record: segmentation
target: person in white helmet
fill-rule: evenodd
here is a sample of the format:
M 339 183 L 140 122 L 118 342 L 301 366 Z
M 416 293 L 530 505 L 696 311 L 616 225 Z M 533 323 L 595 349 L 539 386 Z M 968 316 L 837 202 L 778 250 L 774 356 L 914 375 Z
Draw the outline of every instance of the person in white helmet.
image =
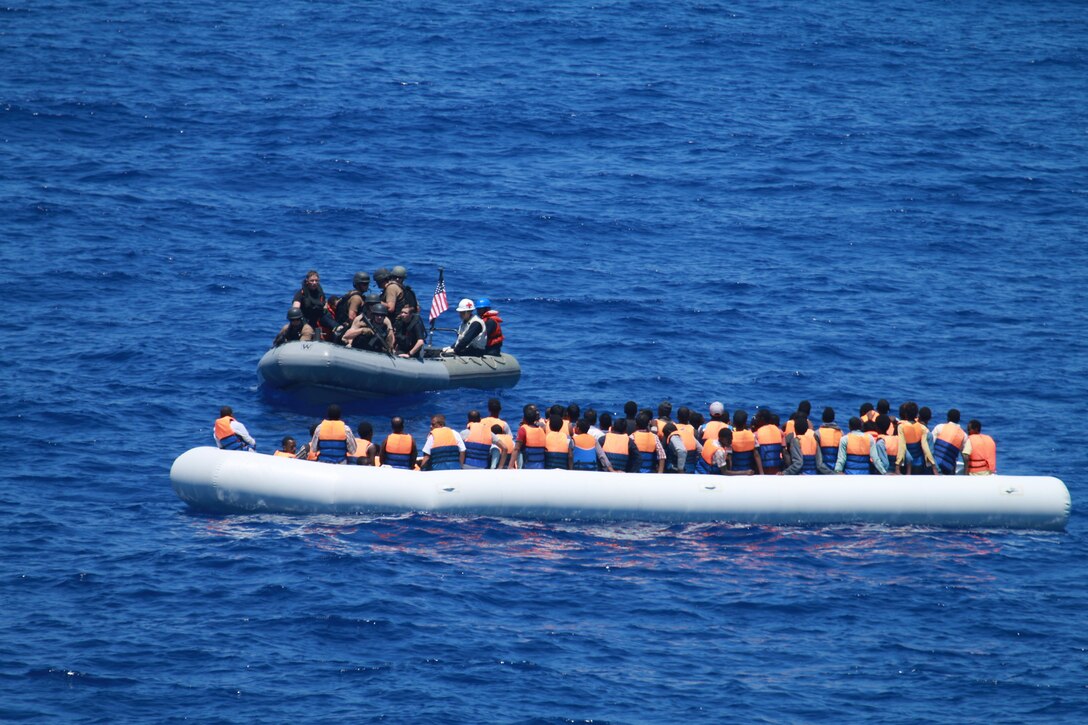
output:
M 448 355 L 477 356 L 483 356 L 486 346 L 485 323 L 476 315 L 476 306 L 471 299 L 465 298 L 460 300 L 456 309 L 462 321 L 454 345 L 443 349 L 443 353 Z

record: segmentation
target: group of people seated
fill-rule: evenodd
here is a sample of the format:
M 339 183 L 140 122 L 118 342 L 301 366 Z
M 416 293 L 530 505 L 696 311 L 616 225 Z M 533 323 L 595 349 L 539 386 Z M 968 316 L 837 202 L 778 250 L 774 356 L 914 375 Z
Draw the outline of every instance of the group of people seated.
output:
M 427 331 L 421 318 L 418 300 L 413 290 L 405 281 L 408 273 L 403 265 L 377 269 L 373 276 L 380 293 L 369 293 L 371 277 L 367 272 L 357 272 L 353 279 L 353 288 L 341 296 L 325 296 L 317 270 L 309 270 L 287 313 L 287 321 L 273 341 L 273 348 L 292 341 L 310 341 L 319 339 L 359 349 L 398 355 L 403 358 L 420 358 L 426 355 Z M 499 355 L 503 344 L 502 319 L 486 297 L 475 300 L 461 299 L 456 309 L 462 320 L 454 344 L 434 353 L 450 355 Z
M 678 407 L 674 421 L 671 402 L 661 402 L 656 413 L 629 400 L 622 415 L 580 409 L 577 404 L 551 406 L 543 418 L 535 404 L 526 405 L 516 433 L 501 417 L 501 401 L 491 398 L 486 417 L 476 410 L 469 410 L 464 428 L 459 431 L 448 426 L 444 415 L 434 415 L 422 449 L 405 429 L 402 417 L 392 417 L 389 432 L 379 444 L 372 424 L 362 420 L 354 431 L 342 419 L 339 405 L 329 405 L 325 419 L 313 425 L 303 445 L 288 435 L 274 455 L 332 463 L 423 470 L 471 468 L 565 469 L 636 473 L 664 473 L 716 475 L 874 474 L 879 475 L 953 475 L 963 460 L 962 472 L 971 475 L 996 474 L 996 445 L 978 420 L 971 420 L 964 432 L 957 409 L 948 410 L 946 422 L 929 429 L 931 411 L 910 401 L 900 406 L 898 417 L 890 414 L 888 400 L 863 404 L 844 432 L 835 422 L 835 410 L 825 407 L 818 427 L 810 420 L 811 404 L 804 400 L 783 424 L 769 409 L 760 409 L 750 423 L 747 411 L 737 409 L 729 419 L 721 402 L 710 404 L 707 418 L 685 406 Z M 254 451 L 256 444 L 228 407 L 222 408 L 213 430 L 218 447 Z

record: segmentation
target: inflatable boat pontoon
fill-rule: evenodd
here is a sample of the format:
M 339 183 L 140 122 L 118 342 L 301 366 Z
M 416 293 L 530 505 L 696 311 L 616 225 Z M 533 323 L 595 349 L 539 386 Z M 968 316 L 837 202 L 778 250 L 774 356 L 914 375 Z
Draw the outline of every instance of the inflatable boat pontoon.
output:
M 510 355 L 470 357 L 401 358 L 393 355 L 354 349 L 323 341 L 308 342 L 289 342 L 266 352 L 258 364 L 258 374 L 268 385 L 282 389 L 311 388 L 346 391 L 362 397 L 401 395 L 463 387 L 481 389 L 512 387 L 518 382 L 521 372 L 517 359 Z
M 814 525 L 850 523 L 976 528 L 1064 530 L 1070 511 L 1070 494 L 1062 481 L 1052 477 L 1018 476 L 772 476 L 648 475 L 556 470 L 461 470 L 420 472 L 358 466 L 334 465 L 202 446 L 177 457 L 170 472 L 174 490 L 183 501 L 200 510 L 230 513 L 377 513 L 422 512 L 548 520 L 639 521 L 689 522 L 714 521 L 777 525 Z

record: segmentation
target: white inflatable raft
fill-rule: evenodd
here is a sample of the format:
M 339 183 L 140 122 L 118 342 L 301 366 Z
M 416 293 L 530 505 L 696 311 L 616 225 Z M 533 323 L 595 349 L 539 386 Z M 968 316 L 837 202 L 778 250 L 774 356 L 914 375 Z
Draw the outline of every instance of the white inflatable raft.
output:
M 303 388 L 347 391 L 360 396 L 380 396 L 401 395 L 463 387 L 481 389 L 512 387 L 518 382 L 521 372 L 519 362 L 512 355 L 435 357 L 423 359 L 407 359 L 388 354 L 353 349 L 324 341 L 304 342 L 295 341 L 268 350 L 258 364 L 258 375 L 269 385 L 283 389 Z
M 195 508 L 217 512 L 320 513 L 370 513 L 425 512 L 535 519 L 622 520 L 681 522 L 718 521 L 778 525 L 814 525 L 838 523 L 864 523 L 971 528 L 1065 530 L 1071 503 L 1067 487 L 1057 478 L 1026 476 L 761 476 L 647 475 L 555 470 L 463 470 L 418 472 L 393 469 L 324 464 L 254 453 L 199 447 L 177 457 L 170 472 L 174 490 L 181 499 Z

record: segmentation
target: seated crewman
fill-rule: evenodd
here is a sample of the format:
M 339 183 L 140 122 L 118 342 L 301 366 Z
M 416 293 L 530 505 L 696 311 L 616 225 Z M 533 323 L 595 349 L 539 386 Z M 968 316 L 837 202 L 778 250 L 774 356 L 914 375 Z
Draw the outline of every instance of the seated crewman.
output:
M 273 348 L 291 341 L 301 341 L 305 342 L 312 341 L 315 336 L 314 329 L 305 321 L 302 310 L 296 307 L 291 307 L 287 313 L 287 324 L 283 326 L 273 341 Z

